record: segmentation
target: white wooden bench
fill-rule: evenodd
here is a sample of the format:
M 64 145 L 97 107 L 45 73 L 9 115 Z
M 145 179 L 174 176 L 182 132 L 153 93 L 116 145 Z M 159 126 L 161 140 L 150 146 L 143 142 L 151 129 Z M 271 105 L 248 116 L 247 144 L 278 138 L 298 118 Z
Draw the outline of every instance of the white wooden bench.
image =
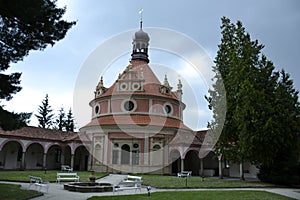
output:
M 73 168 L 67 165 L 61 165 L 61 171 L 65 171 L 72 172 L 73 170 Z
M 57 182 L 60 183 L 60 181 L 75 181 L 79 182 L 80 178 L 77 174 L 78 173 L 57 173 Z
M 38 189 L 39 191 L 43 188 L 45 188 L 47 191 L 48 193 L 49 187 L 49 182 L 43 182 L 41 177 L 32 176 L 30 175 L 29 177 L 30 181 L 28 189 L 30 189 L 30 188 L 33 184 L 36 188 L 40 188 Z
M 190 171 L 183 171 L 181 172 L 180 172 L 176 175 L 179 177 L 191 177 L 192 172 Z
M 130 190 L 134 189 L 135 191 L 135 192 L 139 189 L 141 193 L 142 183 L 142 177 L 136 176 L 130 176 L 130 175 L 126 177 L 127 178 L 123 180 L 116 186 L 114 186 L 113 191 L 113 192 L 126 190 Z

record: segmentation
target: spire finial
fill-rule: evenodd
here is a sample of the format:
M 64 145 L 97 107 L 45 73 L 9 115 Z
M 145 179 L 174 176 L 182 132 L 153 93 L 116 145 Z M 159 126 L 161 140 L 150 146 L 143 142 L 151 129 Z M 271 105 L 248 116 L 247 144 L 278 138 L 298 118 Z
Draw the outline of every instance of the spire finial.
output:
M 140 29 L 142 29 L 142 22 L 143 24 L 142 17 L 143 9 L 142 7 L 139 11 L 140 17 Z
M 181 79 L 178 79 L 178 84 L 177 85 L 178 89 L 176 90 L 182 90 L 182 86 Z
M 101 76 L 100 82 L 103 87 L 103 76 Z
M 167 77 L 166 73 L 165 75 L 164 82 L 164 86 L 169 87 L 170 87 Z

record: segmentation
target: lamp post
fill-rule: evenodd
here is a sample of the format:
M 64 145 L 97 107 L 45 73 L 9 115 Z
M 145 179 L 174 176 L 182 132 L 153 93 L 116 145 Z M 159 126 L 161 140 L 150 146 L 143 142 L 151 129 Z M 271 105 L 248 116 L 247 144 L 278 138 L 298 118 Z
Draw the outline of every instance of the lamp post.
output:
M 150 196 L 151 188 L 151 186 L 147 186 L 146 188 L 148 193 L 148 196 Z

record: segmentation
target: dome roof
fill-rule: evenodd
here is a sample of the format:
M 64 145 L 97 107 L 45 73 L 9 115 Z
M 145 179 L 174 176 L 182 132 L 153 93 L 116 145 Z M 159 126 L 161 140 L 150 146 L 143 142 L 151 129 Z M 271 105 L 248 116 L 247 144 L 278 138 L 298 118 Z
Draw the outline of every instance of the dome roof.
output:
M 133 40 L 140 40 L 148 42 L 150 39 L 149 35 L 141 29 L 139 31 L 135 32 L 134 37 L 133 35 Z

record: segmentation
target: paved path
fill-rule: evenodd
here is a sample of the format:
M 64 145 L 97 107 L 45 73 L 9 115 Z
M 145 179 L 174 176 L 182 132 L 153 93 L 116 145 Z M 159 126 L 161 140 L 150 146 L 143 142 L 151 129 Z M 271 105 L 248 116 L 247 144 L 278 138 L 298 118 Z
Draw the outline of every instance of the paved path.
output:
M 109 175 L 104 177 L 100 179 L 96 180 L 96 182 L 101 183 L 109 183 L 116 186 L 117 185 L 123 180 L 127 177 L 127 175 L 111 174 Z
M 35 198 L 32 200 L 64 200 L 68 199 L 81 200 L 85 200 L 90 197 L 95 196 L 103 196 L 122 195 L 140 193 L 139 190 L 136 193 L 135 190 L 127 190 L 114 193 L 113 192 L 97 193 L 87 193 L 71 192 L 63 189 L 63 184 L 54 183 L 50 183 L 50 187 L 48 193 L 44 193 L 44 195 L 40 197 Z M 290 197 L 295 199 L 300 200 L 300 189 L 282 188 L 241 188 L 219 189 L 160 189 L 152 188 L 151 192 L 168 191 L 191 191 L 224 190 L 249 190 L 266 191 Z M 117 184 L 127 176 L 121 175 L 111 175 L 98 180 L 96 182 L 108 182 L 113 184 Z M 21 188 L 28 189 L 29 183 L 9 182 L 5 182 L 1 181 L 1 183 L 5 183 L 16 184 L 21 185 Z M 147 195 L 147 191 L 146 188 L 142 188 L 141 193 Z M 30 189 L 35 189 L 33 185 Z M 43 188 L 40 192 L 45 192 Z

